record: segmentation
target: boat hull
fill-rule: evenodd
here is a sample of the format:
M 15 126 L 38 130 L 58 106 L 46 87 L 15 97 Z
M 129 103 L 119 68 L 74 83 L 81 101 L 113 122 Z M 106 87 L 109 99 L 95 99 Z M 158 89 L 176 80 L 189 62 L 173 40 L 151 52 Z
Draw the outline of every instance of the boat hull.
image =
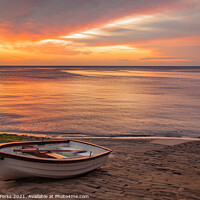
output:
M 12 179 L 38 176 L 36 177 L 57 178 L 66 178 L 76 176 L 93 170 L 104 165 L 106 163 L 108 156 L 106 155 L 92 160 L 88 160 L 80 163 L 79 162 L 73 163 L 58 163 L 60 164 L 44 163 L 33 162 L 18 160 L 9 158 L 5 158 L 5 159 L 0 161 L 0 176 L 4 179 Z
M 6 155 L 0 156 L 0 175 L 4 180 L 21 178 L 30 177 L 34 177 L 57 178 L 67 178 L 80 175 L 93 170 L 104 165 L 108 159 L 109 151 L 106 152 L 108 153 L 102 153 L 98 155 L 100 156 L 87 156 L 86 158 L 82 158 L 65 160 L 59 160 L 30 158 L 10 155 Z

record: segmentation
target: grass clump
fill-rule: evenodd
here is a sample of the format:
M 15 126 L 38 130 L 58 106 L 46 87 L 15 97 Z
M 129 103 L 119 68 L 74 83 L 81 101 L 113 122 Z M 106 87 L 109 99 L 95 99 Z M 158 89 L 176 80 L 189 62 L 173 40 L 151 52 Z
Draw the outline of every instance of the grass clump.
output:
M 8 142 L 23 141 L 28 141 L 32 140 L 30 141 L 38 140 L 42 140 L 42 137 L 38 137 L 32 136 L 23 135 L 7 134 L 0 134 L 0 140 L 1 144 L 3 142 Z

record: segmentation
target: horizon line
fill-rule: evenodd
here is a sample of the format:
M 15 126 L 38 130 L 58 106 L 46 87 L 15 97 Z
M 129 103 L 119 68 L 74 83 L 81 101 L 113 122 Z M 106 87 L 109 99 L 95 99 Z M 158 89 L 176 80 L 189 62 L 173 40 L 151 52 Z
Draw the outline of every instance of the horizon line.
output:
M 153 65 L 140 65 L 136 66 L 138 65 L 133 66 L 125 65 L 0 65 L 0 67 L 200 67 L 200 65 L 155 65 L 157 66 Z

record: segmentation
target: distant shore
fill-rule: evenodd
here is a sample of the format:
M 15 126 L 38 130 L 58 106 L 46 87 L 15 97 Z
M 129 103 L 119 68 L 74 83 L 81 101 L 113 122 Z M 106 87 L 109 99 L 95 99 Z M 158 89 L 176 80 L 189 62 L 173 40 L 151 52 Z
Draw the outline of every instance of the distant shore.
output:
M 26 196 L 30 194 L 35 195 L 39 194 L 44 195 L 89 195 L 90 199 L 104 200 L 102 199 L 139 200 L 182 199 L 195 200 L 199 199 L 200 194 L 199 190 L 200 178 L 200 140 L 193 141 L 176 139 L 129 139 L 97 138 L 88 138 L 83 140 L 86 141 L 104 146 L 113 150 L 106 165 L 98 169 L 84 175 L 70 179 L 55 180 L 40 178 L 34 178 L 6 181 L 0 180 L 0 194 L 5 195 L 22 194 Z M 19 138 L 14 138 L 17 136 L 9 136 L 8 140 L 40 139 L 38 138 L 27 138 L 24 136 L 19 136 Z M 5 142 L 8 136 L 4 135 L 3 137 Z M 3 141 L 1 137 L 0 135 L 0 141 Z

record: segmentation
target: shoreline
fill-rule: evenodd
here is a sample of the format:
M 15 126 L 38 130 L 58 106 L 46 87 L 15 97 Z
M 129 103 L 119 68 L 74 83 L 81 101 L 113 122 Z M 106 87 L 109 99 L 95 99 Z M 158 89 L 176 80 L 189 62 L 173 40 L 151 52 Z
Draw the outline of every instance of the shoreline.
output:
M 0 136 L 1 134 L 10 135 L 24 136 L 31 137 L 41 138 L 56 139 L 60 139 L 71 138 L 76 139 L 74 138 L 83 139 L 123 139 L 121 140 L 126 139 L 124 140 L 129 139 L 170 139 L 185 140 L 196 141 L 200 141 L 200 138 L 193 137 L 189 137 L 181 136 L 183 137 L 169 136 L 143 136 L 138 135 L 134 136 L 114 136 L 87 136 L 83 135 L 63 134 L 44 134 L 26 133 L 6 132 L 0 132 Z

